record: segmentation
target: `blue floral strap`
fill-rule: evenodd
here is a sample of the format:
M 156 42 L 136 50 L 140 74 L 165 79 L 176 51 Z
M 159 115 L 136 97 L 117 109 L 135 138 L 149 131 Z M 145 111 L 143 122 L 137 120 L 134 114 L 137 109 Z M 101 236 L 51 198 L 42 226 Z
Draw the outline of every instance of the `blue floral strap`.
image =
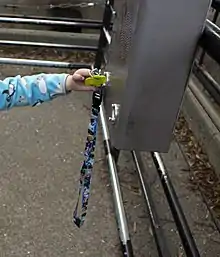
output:
M 76 225 L 80 228 L 83 224 L 85 220 L 85 217 L 87 213 L 88 203 L 90 192 L 91 180 L 91 176 L 93 168 L 94 162 L 94 154 L 96 142 L 97 129 L 98 125 L 98 119 L 102 97 L 102 88 L 99 88 L 98 90 L 93 93 L 93 102 L 92 106 L 90 123 L 88 129 L 88 133 L 84 154 L 84 160 L 81 169 L 80 174 L 79 189 L 79 193 L 77 202 L 73 215 L 73 220 Z M 77 214 L 80 200 L 81 198 L 81 212 L 80 216 Z

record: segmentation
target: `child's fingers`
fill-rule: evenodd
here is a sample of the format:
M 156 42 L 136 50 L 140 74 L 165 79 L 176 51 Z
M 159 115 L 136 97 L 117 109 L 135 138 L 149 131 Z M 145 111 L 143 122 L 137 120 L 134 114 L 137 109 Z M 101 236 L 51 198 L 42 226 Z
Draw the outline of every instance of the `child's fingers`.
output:
M 88 69 L 81 69 L 77 70 L 72 76 L 72 79 L 75 81 L 74 86 L 74 90 L 79 91 L 94 91 L 97 89 L 91 86 L 85 86 L 84 82 L 85 78 L 90 76 L 91 75 L 90 72 L 92 72 Z
M 82 69 L 78 69 L 74 74 L 75 76 L 75 74 L 83 76 L 83 77 L 87 77 L 91 76 L 91 71 L 92 70 L 88 69 L 80 68 Z

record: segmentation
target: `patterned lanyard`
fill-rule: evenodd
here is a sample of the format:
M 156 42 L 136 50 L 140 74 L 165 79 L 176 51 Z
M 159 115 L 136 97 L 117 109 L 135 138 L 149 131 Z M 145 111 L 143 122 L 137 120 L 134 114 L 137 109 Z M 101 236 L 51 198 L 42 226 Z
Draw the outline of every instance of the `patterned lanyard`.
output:
M 73 222 L 80 228 L 83 224 L 84 223 L 87 212 L 89 196 L 90 196 L 91 177 L 94 163 L 94 154 L 96 142 L 97 129 L 98 125 L 98 118 L 100 110 L 100 106 L 102 101 L 102 87 L 100 87 L 93 93 L 92 104 L 91 117 L 88 129 L 88 135 L 86 140 L 86 144 L 84 152 L 84 159 L 83 163 L 81 167 L 79 185 L 79 193 L 77 203 L 75 209 L 73 213 Z M 80 216 L 77 214 L 80 200 L 81 198 L 81 212 Z

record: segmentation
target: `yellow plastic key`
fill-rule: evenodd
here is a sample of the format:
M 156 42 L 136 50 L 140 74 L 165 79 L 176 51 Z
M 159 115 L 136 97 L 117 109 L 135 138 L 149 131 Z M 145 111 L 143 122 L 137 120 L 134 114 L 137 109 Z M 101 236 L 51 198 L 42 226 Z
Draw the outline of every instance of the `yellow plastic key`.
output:
M 87 86 L 99 87 L 106 83 L 107 79 L 106 76 L 102 75 L 93 75 L 93 76 L 86 78 L 85 83 L 86 87 Z

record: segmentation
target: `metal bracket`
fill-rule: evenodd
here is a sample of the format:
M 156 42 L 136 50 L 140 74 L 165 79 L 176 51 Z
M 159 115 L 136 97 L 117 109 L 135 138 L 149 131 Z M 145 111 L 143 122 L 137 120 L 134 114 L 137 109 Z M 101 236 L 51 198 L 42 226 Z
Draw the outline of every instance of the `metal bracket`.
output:
M 111 73 L 109 72 L 104 72 L 105 77 L 106 75 L 106 81 L 107 79 L 106 83 L 102 86 L 109 86 L 110 84 L 110 79 Z
M 119 114 L 120 106 L 120 104 L 112 104 L 112 114 L 110 118 L 109 116 L 109 121 L 111 121 L 114 125 L 116 121 Z

